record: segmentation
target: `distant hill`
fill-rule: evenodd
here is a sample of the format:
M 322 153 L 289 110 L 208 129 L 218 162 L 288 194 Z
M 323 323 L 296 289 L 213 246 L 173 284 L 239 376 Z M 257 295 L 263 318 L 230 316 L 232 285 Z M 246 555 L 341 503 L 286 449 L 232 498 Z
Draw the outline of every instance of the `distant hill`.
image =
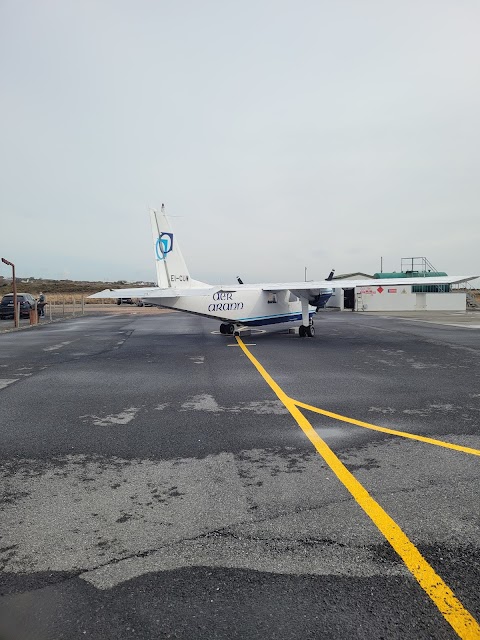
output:
M 89 295 L 107 288 L 112 289 L 129 287 L 156 286 L 154 282 L 128 282 L 123 280 L 113 282 L 93 281 L 58 280 L 31 278 L 16 278 L 17 292 L 27 292 L 36 296 L 41 292 L 48 294 L 84 294 Z M 13 291 L 11 279 L 7 279 L 0 277 L 0 295 L 2 296 Z

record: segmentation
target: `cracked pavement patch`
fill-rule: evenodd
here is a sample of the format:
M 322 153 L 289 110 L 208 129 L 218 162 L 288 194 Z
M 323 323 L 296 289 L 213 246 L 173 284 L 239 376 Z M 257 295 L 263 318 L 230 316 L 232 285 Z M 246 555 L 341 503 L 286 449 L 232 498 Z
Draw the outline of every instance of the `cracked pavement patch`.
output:
M 212 566 L 265 570 L 273 573 L 353 575 L 404 574 L 403 566 L 379 564 L 370 551 L 362 548 L 369 540 L 381 543 L 381 536 L 339 485 L 331 482 L 315 455 L 291 449 L 245 451 L 238 455 L 223 453 L 200 459 L 179 459 L 159 461 L 79 456 L 66 456 L 46 463 L 38 460 L 18 460 L 4 463 L 3 480 L 6 492 L 1 508 L 4 527 L 0 557 L 5 574 L 25 580 L 27 575 L 57 573 L 68 576 L 77 575 L 102 589 L 147 572 L 207 564 Z M 353 531 L 338 530 L 338 518 L 356 517 L 360 524 Z M 274 507 L 267 498 L 274 486 L 280 495 Z

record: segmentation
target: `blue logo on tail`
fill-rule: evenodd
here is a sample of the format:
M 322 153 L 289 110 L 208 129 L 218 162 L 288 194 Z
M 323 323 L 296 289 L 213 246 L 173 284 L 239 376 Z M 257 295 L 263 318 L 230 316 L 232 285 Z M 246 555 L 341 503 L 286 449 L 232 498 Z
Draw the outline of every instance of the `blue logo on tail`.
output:
M 162 261 L 166 259 L 167 254 L 172 251 L 173 247 L 173 233 L 162 232 L 161 233 L 156 242 L 155 247 L 156 255 L 158 260 Z

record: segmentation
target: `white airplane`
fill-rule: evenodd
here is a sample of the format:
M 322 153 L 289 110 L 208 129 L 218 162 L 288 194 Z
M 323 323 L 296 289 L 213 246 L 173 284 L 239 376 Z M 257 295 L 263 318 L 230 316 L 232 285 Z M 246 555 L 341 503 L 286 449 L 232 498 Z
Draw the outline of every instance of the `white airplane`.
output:
M 239 278 L 237 284 L 221 285 L 212 285 L 192 279 L 180 250 L 177 238 L 173 232 L 163 204 L 160 214 L 150 209 L 157 271 L 157 287 L 143 288 L 107 289 L 88 297 L 113 299 L 134 297 L 154 306 L 177 310 L 219 320 L 221 333 L 240 335 L 242 328 L 300 321 L 299 332 L 300 337 L 313 337 L 315 333 L 313 322 L 313 314 L 324 306 L 333 293 L 332 287 L 346 289 L 362 286 L 424 285 L 426 281 L 424 277 L 352 280 L 344 279 L 302 282 L 243 284 Z M 428 284 L 450 284 L 473 280 L 478 275 L 428 277 Z

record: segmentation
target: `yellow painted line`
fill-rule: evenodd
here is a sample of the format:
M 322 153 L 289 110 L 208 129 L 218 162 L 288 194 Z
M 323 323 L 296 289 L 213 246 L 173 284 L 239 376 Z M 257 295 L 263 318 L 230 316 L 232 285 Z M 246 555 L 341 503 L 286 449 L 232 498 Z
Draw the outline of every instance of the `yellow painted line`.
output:
M 237 341 L 244 353 L 287 409 L 321 456 L 364 511 L 370 518 L 401 558 L 411 573 L 458 635 L 463 640 L 478 640 L 480 636 L 480 626 L 472 615 L 464 607 L 451 590 L 425 559 L 399 526 L 370 495 L 357 479 L 352 475 L 326 443 L 320 438 L 306 418 L 300 411 L 295 401 L 288 396 L 284 392 L 247 348 L 238 336 Z
M 459 451 L 473 455 L 480 456 L 480 450 L 422 436 L 382 427 L 369 423 L 361 421 L 329 411 L 298 401 L 292 399 L 296 406 L 318 413 L 337 420 L 353 424 L 357 426 L 398 436 L 419 441 L 438 446 Z

